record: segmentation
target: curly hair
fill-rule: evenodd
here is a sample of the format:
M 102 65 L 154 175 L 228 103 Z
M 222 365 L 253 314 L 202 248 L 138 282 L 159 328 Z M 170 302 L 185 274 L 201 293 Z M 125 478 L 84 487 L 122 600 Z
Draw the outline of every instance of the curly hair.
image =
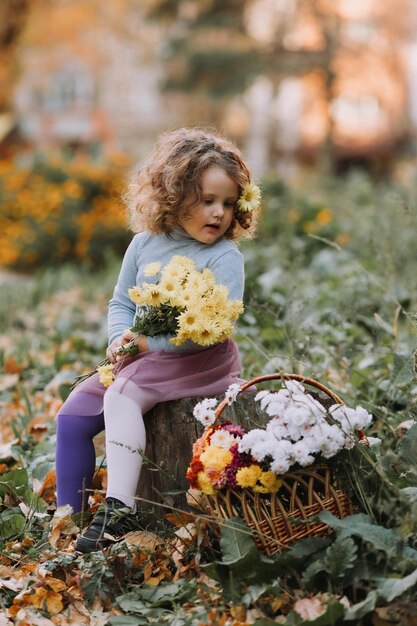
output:
M 180 221 L 188 216 L 191 208 L 199 203 L 201 196 L 200 178 L 202 173 L 209 168 L 214 166 L 222 168 L 237 185 L 240 196 L 244 186 L 251 181 L 251 175 L 240 151 L 233 143 L 217 134 L 203 129 L 189 128 L 183 128 L 161 135 L 143 167 L 132 175 L 131 180 L 124 198 L 128 209 L 130 226 L 134 232 L 146 231 L 156 234 L 164 233 L 168 234 L 178 225 Z M 235 240 L 244 237 L 250 237 L 255 229 L 259 211 L 243 212 L 236 206 L 231 224 L 225 234 L 226 238 Z

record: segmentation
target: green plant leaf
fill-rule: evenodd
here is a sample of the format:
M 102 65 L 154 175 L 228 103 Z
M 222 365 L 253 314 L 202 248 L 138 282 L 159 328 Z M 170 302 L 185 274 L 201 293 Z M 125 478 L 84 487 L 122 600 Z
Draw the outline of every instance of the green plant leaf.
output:
M 346 609 L 344 619 L 346 621 L 356 620 L 360 619 L 375 609 L 376 604 L 378 595 L 376 590 L 371 590 L 368 594 L 366 598 L 362 601 L 351 606 Z
M 415 468 L 416 464 L 417 454 L 417 423 L 410 428 L 405 436 L 401 441 L 398 447 L 398 453 L 401 459 L 406 463 Z
M 395 530 L 382 527 L 381 525 L 372 524 L 367 516 L 360 514 L 349 516 L 342 519 L 337 518 L 327 511 L 322 511 L 317 516 L 320 520 L 328 524 L 337 532 L 339 537 L 359 536 L 365 541 L 369 542 L 377 549 L 382 550 L 388 554 L 393 554 L 399 551 L 402 547 L 402 543 Z
M 62 401 L 65 402 L 71 392 L 71 384 L 67 384 L 63 383 L 58 386 L 58 393 Z
M 351 537 L 338 537 L 327 549 L 323 561 L 324 569 L 331 577 L 340 578 L 344 576 L 347 570 L 352 568 L 356 559 L 357 553 L 357 546 Z
M 240 517 L 235 517 L 230 519 L 222 526 L 220 544 L 222 552 L 222 563 L 229 566 L 235 564 L 248 555 L 256 547 L 251 535 L 251 530 Z
M 7 493 L 21 493 L 28 485 L 28 474 L 26 469 L 22 468 L 5 473 L 1 476 L 0 483 L 0 495 L 3 496 Z
M 144 616 L 143 618 L 134 616 L 124 615 L 126 616 L 114 616 L 109 619 L 107 623 L 112 626 L 142 626 L 150 623 Z
M 0 537 L 4 540 L 10 539 L 19 536 L 22 532 L 24 528 L 25 524 L 25 519 L 21 513 L 21 512 L 14 508 L 12 509 L 7 509 L 0 513 Z
M 394 351 L 393 358 L 393 368 L 391 380 L 391 383 L 397 386 L 406 385 L 412 382 L 414 377 L 413 372 L 413 363 L 411 357 L 407 358 L 395 352 Z
M 406 577 L 400 579 L 394 578 L 388 578 L 380 580 L 377 587 L 378 594 L 389 602 L 401 595 L 417 584 L 417 569 Z

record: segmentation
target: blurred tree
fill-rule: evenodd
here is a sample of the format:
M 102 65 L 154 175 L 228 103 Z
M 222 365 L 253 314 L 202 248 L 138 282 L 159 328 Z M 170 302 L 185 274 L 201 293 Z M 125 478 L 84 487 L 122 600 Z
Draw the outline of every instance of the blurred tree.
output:
M 15 54 L 20 34 L 23 28 L 30 9 L 35 0 L 1 0 L 0 5 L 0 114 L 6 112 L 10 111 L 11 107 L 13 90 L 12 87 L 14 83 L 17 71 L 17 67 Z
M 387 0 L 383 3 L 368 0 L 347 2 L 342 0 L 202 0 L 198 2 L 190 0 L 144 0 L 148 17 L 166 25 L 166 39 L 160 50 L 166 66 L 163 89 L 186 91 L 220 100 L 244 93 L 258 76 L 266 77 L 273 87 L 271 102 L 284 76 L 297 77 L 316 72 L 322 84 L 323 101 L 327 109 L 326 135 L 321 148 L 322 164 L 326 170 L 333 164 L 334 132 L 332 103 L 337 95 L 339 64 L 342 55 L 360 58 L 364 51 L 369 52 L 371 35 L 377 31 L 385 46 L 379 46 L 374 53 L 386 55 L 388 68 L 398 59 L 398 42 L 411 30 L 410 0 Z M 392 53 L 397 45 L 397 54 Z
M 251 11 L 260 5 L 259 0 L 204 0 L 198 3 L 187 0 L 145 0 L 148 18 L 164 22 L 167 27 L 167 37 L 161 51 L 166 63 L 166 77 L 162 87 L 168 89 L 198 91 L 215 98 L 227 97 L 240 92 L 248 87 L 256 76 L 267 75 L 277 83 L 283 76 L 302 74 L 314 68 L 326 66 L 329 60 L 326 48 L 314 49 L 300 48 L 292 49 L 285 45 L 285 35 L 290 27 L 290 15 L 280 14 L 280 21 L 274 20 L 276 28 L 273 38 L 254 35 L 252 31 L 253 21 Z M 284 0 L 283 5 L 310 4 L 310 0 L 300 0 L 289 3 Z M 258 18 L 268 20 L 268 14 L 264 13 Z

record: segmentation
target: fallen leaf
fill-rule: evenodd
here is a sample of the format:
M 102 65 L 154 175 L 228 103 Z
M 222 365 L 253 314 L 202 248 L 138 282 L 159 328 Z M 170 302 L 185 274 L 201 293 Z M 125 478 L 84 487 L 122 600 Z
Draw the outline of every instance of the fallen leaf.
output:
M 189 523 L 194 522 L 196 516 L 185 512 L 173 512 L 165 515 L 165 519 L 174 525 L 178 527 L 182 527 Z
M 11 388 L 15 387 L 19 380 L 19 375 L 17 374 L 8 374 L 0 376 L 0 391 L 4 391 Z
M 162 543 L 162 539 L 155 534 L 151 532 L 145 531 L 132 531 L 126 535 L 125 539 L 126 543 L 129 547 L 135 546 L 147 551 L 154 551 L 158 545 Z
M 11 579 L 0 578 L 0 588 L 5 588 L 14 591 L 18 592 L 25 588 L 26 584 L 24 580 L 25 579 L 19 578 L 21 579 L 9 578 Z
M 79 528 L 71 518 L 73 511 L 72 507 L 69 505 L 59 506 L 56 511 L 51 522 L 51 533 L 49 539 L 51 546 L 55 548 L 57 545 L 61 536 L 68 537 L 76 534 L 79 532 Z
M 61 611 L 62 611 L 64 607 L 60 593 L 54 591 L 43 587 L 38 587 L 34 593 L 26 598 L 27 602 L 31 604 L 35 607 L 41 609 L 46 609 L 50 615 L 55 615 Z
M 53 621 L 48 618 L 42 616 L 36 611 L 29 607 L 24 607 L 19 609 L 17 613 L 15 614 L 15 618 L 13 623 L 17 626 L 55 626 Z
M 25 368 L 25 366 L 17 362 L 15 358 L 11 357 L 9 357 L 4 360 L 3 368 L 6 374 L 20 374 Z
M 56 474 L 55 470 L 50 470 L 46 475 L 44 480 L 40 487 L 36 493 L 41 497 L 47 502 L 50 503 L 55 501 L 56 479 Z
M 12 451 L 13 446 L 17 444 L 19 440 L 20 439 L 16 438 L 12 440 L 6 443 L 7 444 L 0 445 L 0 459 L 4 460 L 13 459 L 17 460 L 19 457 L 17 454 Z

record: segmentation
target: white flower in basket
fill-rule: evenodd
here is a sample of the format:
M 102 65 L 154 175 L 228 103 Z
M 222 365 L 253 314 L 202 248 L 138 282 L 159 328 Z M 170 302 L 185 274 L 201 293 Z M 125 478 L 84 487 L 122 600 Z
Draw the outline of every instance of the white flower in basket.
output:
M 275 374 L 255 379 L 239 387 L 235 385 L 228 389 L 225 398 L 216 409 L 212 399 L 206 399 L 196 405 L 194 412 L 195 418 L 206 426 L 204 433 L 194 444 L 194 455 L 187 472 L 190 485 L 204 494 L 210 510 L 216 515 L 225 518 L 238 514 L 242 515 L 250 526 L 256 530 L 261 547 L 271 554 L 289 541 L 306 535 L 306 529 L 292 528 L 288 518 L 306 519 L 325 508 L 341 518 L 351 512 L 351 504 L 334 479 L 327 460 L 354 446 L 359 437 L 366 444 L 363 430 L 371 423 L 372 417 L 363 407 L 349 408 L 334 394 L 319 382 L 296 375 Z M 280 378 L 284 386 L 278 391 L 261 391 L 255 397 L 270 419 L 264 428 L 257 428 L 246 432 L 244 428 L 231 423 L 215 424 L 223 409 L 234 402 L 239 392 L 258 382 Z M 307 392 L 301 381 L 323 390 L 335 403 L 328 408 Z M 310 523 L 310 534 L 326 534 L 325 524 Z M 285 518 L 286 537 L 282 537 L 282 520 L 280 516 Z M 270 538 L 265 546 L 264 535 Z

